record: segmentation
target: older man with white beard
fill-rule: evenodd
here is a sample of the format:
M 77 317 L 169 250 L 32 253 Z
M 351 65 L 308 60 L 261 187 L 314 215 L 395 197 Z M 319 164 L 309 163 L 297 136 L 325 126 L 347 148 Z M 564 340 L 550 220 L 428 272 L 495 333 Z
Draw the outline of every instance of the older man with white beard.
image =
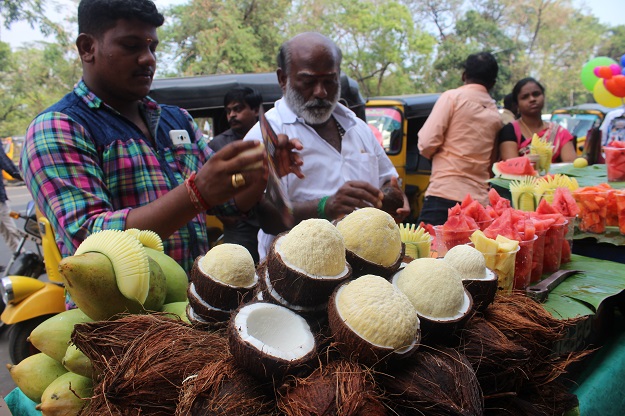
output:
M 303 176 L 287 175 L 281 179 L 292 205 L 296 224 L 308 218 L 338 219 L 362 207 L 381 207 L 383 194 L 380 190 L 387 182 L 398 188 L 396 170 L 368 126 L 346 107 L 338 103 L 340 96 L 340 68 L 342 53 L 334 42 L 319 33 L 308 32 L 297 35 L 280 46 L 277 62 L 277 75 L 284 95 L 266 115 L 267 120 L 277 134 L 299 139 L 303 147 L 300 152 L 303 162 L 302 170 Z M 277 209 L 265 198 L 257 208 L 262 229 L 259 233 L 259 253 L 261 260 L 267 254 L 275 235 L 288 229 Z M 403 220 L 410 212 L 408 201 L 404 195 L 404 206 L 395 213 L 396 222 Z M 262 140 L 260 128 L 258 122 L 247 135 L 244 140 Z

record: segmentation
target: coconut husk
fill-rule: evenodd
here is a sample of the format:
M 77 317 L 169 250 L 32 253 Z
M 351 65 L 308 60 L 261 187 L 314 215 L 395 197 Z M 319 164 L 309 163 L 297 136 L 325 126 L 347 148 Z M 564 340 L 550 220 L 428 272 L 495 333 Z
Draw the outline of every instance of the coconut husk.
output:
M 399 415 L 460 415 L 464 416 L 475 415 L 482 415 L 484 406 L 482 392 L 476 376 L 467 358 L 456 350 L 451 348 L 444 348 L 438 349 L 426 347 L 411 357 L 400 361 L 386 373 L 376 374 L 376 381 L 385 388 L 389 406 Z
M 460 337 L 461 341 L 458 350 L 465 355 L 475 371 L 485 396 L 502 392 L 517 392 L 520 388 L 525 375 L 525 367 L 530 358 L 530 351 L 510 340 L 492 324 L 481 316 L 475 315 L 461 332 Z
M 262 385 L 255 379 L 237 367 L 234 363 L 232 357 L 212 362 L 203 367 L 196 375 L 190 376 L 184 380 L 180 392 L 179 402 L 175 415 L 180 416 L 229 415 L 247 416 L 262 415 L 270 413 L 276 407 L 272 397 L 264 393 L 271 385 Z
M 129 315 L 115 321 L 103 321 L 77 325 L 71 338 L 77 347 L 87 355 L 101 374 L 94 386 L 94 394 L 87 414 L 91 416 L 117 414 L 130 415 L 140 414 L 163 415 L 171 415 L 175 413 L 183 380 L 192 375 L 196 374 L 209 363 L 223 359 L 228 354 L 227 339 L 223 332 L 207 332 L 198 330 L 183 322 L 160 315 Z
M 567 388 L 559 382 L 553 382 L 532 391 L 526 391 L 518 395 L 504 395 L 497 397 L 486 398 L 484 415 L 489 416 L 516 416 L 514 415 L 523 416 L 533 415 L 540 416 L 560 416 L 580 405 L 577 397 L 573 394 L 568 392 Z
M 294 378 L 286 385 L 284 393 L 278 398 L 278 409 L 286 416 L 323 416 L 327 415 L 346 416 L 368 416 L 372 415 L 381 416 L 387 414 L 379 393 L 375 389 L 374 379 L 369 371 L 359 364 L 340 359 L 318 367 L 312 374 L 305 378 Z

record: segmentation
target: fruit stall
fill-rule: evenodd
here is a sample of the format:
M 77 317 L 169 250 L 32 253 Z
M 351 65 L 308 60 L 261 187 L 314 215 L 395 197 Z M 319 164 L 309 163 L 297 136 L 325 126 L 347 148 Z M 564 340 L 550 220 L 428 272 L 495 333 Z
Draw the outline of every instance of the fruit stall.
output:
M 387 212 L 373 208 L 359 209 L 334 223 L 319 219 L 306 220 L 276 238 L 266 261 L 256 267 L 248 251 L 235 244 L 220 244 L 196 259 L 189 278 L 176 262 L 163 253 L 162 241 L 149 230 L 103 231 L 88 236 L 74 255 L 62 260 L 59 269 L 68 292 L 77 307 L 52 317 L 33 330 L 29 340 L 41 352 L 7 368 L 18 388 L 5 398 L 14 414 L 25 415 L 419 415 L 548 415 L 607 414 L 622 407 L 621 378 L 613 372 L 615 360 L 623 361 L 621 333 L 615 335 L 612 329 L 623 326 L 625 264 L 575 254 L 575 233 L 586 214 L 596 214 L 596 207 L 587 206 L 589 188 L 599 185 L 568 175 L 498 180 L 510 191 L 510 200 L 491 190 L 487 207 L 469 197 L 450 210 L 447 222 L 440 226 L 397 224 Z M 603 219 L 613 212 L 605 198 L 593 195 L 592 202 L 603 204 Z M 586 231 L 600 236 L 597 220 L 588 222 Z

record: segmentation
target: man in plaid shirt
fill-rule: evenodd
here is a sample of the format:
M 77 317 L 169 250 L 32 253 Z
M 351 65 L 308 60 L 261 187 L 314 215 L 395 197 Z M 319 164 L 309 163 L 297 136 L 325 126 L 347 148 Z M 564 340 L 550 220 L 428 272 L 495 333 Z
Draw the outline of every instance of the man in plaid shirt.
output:
M 220 215 L 240 215 L 250 210 L 263 195 L 267 176 L 266 157 L 263 152 L 240 153 L 260 144 L 238 141 L 215 153 L 211 151 L 194 121 L 186 111 L 173 106 L 159 105 L 148 97 L 156 65 L 155 51 L 158 44 L 157 28 L 165 21 L 151 0 L 82 0 L 78 7 L 79 34 L 76 43 L 83 67 L 83 76 L 70 93 L 34 119 L 28 129 L 21 161 L 24 180 L 39 208 L 51 222 L 56 233 L 57 243 L 63 256 L 71 255 L 88 235 L 98 230 L 135 228 L 156 231 L 163 240 L 166 252 L 189 271 L 196 256 L 205 254 L 208 249 L 205 221 L 206 211 Z M 300 160 L 290 151 L 297 143 L 285 141 L 282 156 L 291 172 L 296 172 Z M 245 170 L 257 162 L 263 162 L 260 168 Z

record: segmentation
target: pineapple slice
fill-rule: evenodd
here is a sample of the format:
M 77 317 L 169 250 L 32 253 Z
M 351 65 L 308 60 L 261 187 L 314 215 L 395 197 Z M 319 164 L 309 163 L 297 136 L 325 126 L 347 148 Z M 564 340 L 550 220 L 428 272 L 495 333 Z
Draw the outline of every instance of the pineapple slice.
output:
M 498 235 L 495 240 L 498 244 L 499 245 L 498 250 L 499 253 L 508 253 L 516 251 L 519 246 L 519 242 L 515 240 L 510 239 L 501 235 Z
M 537 181 L 536 178 L 527 176 L 521 180 L 515 180 L 510 183 L 509 189 L 511 193 L 513 206 L 516 209 L 529 212 L 534 212 L 538 204 L 536 196 L 536 185 Z

